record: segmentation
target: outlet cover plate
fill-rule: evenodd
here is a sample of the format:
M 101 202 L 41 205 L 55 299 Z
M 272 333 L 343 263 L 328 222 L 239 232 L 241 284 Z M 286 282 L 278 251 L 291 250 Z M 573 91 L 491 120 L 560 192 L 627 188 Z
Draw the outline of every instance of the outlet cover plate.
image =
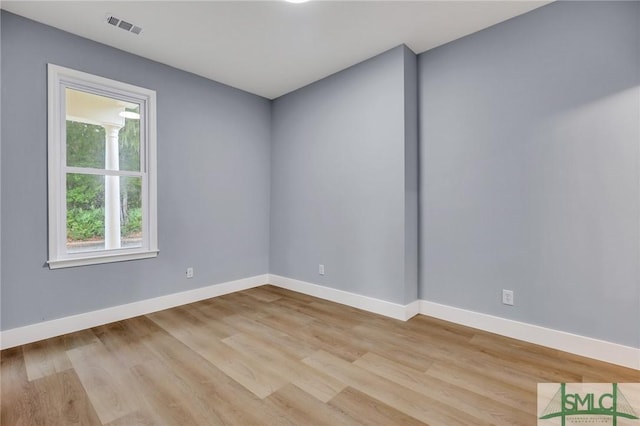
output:
M 502 292 L 502 303 L 506 305 L 513 306 L 514 304 L 514 292 L 511 290 L 503 289 Z

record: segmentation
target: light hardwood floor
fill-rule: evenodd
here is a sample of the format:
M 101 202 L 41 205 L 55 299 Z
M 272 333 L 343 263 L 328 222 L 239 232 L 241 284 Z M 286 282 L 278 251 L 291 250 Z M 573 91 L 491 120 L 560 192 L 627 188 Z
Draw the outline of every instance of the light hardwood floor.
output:
M 402 322 L 271 286 L 265 286 L 18 347 L 1 352 L 1 426 L 20 425 L 327 425 L 484 425 L 536 425 L 536 383 L 541 382 L 640 382 L 640 372 L 591 360 L 422 316 Z

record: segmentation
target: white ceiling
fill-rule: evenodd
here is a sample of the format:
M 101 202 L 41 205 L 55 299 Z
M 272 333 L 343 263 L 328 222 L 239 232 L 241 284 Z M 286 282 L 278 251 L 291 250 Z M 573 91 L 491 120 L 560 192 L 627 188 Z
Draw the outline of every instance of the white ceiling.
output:
M 404 43 L 417 54 L 544 5 L 550 1 L 347 1 L 312 1 L 302 4 L 293 4 L 282 1 L 4 1 L 0 4 L 3 9 L 84 37 L 272 99 L 289 92 Z M 138 36 L 106 24 L 107 13 L 143 27 L 143 33 Z

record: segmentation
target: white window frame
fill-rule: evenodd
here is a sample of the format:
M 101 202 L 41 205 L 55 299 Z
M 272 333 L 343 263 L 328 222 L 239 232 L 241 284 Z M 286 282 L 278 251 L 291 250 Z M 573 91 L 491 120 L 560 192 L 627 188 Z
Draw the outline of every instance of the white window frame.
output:
M 48 266 L 53 269 L 157 257 L 158 252 L 157 237 L 156 105 L 156 95 L 155 91 L 48 63 L 48 215 L 49 241 Z M 142 247 L 110 249 L 77 253 L 68 253 L 66 246 L 66 176 L 68 172 L 66 161 L 66 107 L 65 88 L 74 89 L 140 104 L 141 127 L 140 154 L 141 161 L 140 174 L 142 178 L 141 190 L 142 206 Z M 108 175 L 127 175 L 127 172 L 114 171 Z

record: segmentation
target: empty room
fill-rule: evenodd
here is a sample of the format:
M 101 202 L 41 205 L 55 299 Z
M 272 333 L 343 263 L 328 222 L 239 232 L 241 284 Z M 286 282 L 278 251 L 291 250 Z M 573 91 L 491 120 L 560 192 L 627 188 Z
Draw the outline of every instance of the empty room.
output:
M 0 425 L 554 425 L 579 424 L 640 425 L 640 1 L 381 1 L 3 1 L 0 5 Z

